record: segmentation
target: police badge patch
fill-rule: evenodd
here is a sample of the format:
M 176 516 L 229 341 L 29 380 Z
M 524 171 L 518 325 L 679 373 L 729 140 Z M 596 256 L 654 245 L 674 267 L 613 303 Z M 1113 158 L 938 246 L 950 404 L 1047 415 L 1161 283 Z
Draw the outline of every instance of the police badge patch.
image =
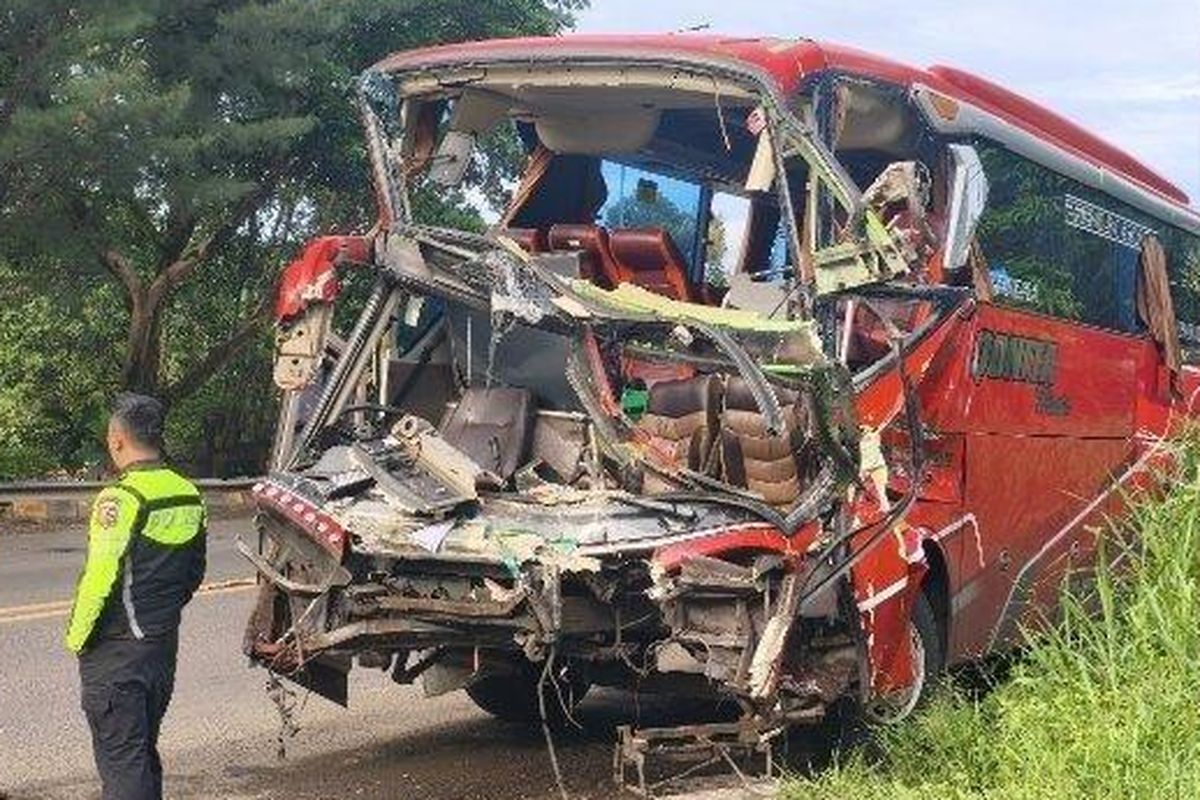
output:
M 101 527 L 106 529 L 111 528 L 115 525 L 119 517 L 120 508 L 120 504 L 118 500 L 113 498 L 106 498 L 98 502 L 96 509 L 95 516 L 98 523 Z

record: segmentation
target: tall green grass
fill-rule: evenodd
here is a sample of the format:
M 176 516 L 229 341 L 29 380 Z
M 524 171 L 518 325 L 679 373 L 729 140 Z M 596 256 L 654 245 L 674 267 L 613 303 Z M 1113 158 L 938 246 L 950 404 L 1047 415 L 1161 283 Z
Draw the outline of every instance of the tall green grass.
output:
M 1181 448 L 1178 471 L 1165 496 L 1137 504 L 1126 526 L 1135 544 L 1109 545 L 1108 554 L 1124 546 L 1126 561 L 1116 576 L 1102 569 L 1088 597 L 1067 596 L 1063 623 L 1038 639 L 1001 685 L 978 699 L 953 686 L 943 690 L 925 710 L 907 723 L 878 731 L 878 754 L 852 753 L 814 777 L 794 779 L 783 790 L 788 800 L 852 800 L 934 798 L 1200 798 L 1200 446 L 1194 440 Z

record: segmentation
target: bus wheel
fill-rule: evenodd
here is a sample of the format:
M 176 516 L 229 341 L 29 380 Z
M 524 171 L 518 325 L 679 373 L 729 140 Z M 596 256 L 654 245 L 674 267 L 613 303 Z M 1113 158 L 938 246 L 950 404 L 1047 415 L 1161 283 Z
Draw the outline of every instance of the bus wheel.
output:
M 509 722 L 532 723 L 541 720 L 537 688 L 543 665 L 521 660 L 517 665 L 514 673 L 506 672 L 483 676 L 466 686 L 464 691 L 479 708 L 497 718 Z M 547 680 L 545 687 L 545 706 L 548 722 L 557 727 L 563 723 L 590 688 L 590 682 L 570 666 L 554 670 L 558 673 L 556 681 Z
M 903 721 L 928 700 L 937 676 L 941 671 L 944 661 L 944 648 L 932 606 L 925 592 L 920 592 L 911 612 L 909 627 L 909 640 L 913 651 L 914 679 L 912 686 L 905 690 L 882 698 L 873 698 L 863 710 L 870 721 L 881 724 L 893 724 Z

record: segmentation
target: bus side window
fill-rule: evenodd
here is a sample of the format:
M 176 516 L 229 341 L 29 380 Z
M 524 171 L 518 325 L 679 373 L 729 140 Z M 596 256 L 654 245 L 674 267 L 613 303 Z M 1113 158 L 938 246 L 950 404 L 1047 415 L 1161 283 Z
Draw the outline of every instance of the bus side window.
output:
M 975 143 L 989 182 L 989 197 L 977 233 L 987 264 L 996 302 L 1037 311 L 1124 332 L 1140 332 L 1144 328 L 1135 308 L 1141 241 L 1147 234 L 1161 234 L 1164 224 L 1098 191 L 1085 186 L 988 141 L 981 140 Z

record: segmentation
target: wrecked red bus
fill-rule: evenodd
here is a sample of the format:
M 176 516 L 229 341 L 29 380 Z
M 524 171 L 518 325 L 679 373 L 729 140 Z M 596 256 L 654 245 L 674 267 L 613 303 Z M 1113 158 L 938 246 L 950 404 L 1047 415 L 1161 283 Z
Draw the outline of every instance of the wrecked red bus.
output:
M 380 216 L 369 234 L 316 239 L 286 271 L 278 300 L 277 383 L 286 391 L 273 472 L 255 488 L 259 540 L 241 547 L 263 577 L 245 648 L 254 660 L 343 704 L 352 662 L 384 669 L 400 684 L 421 680 L 430 694 L 462 688 L 485 710 L 509 719 L 565 714 L 593 684 L 736 700 L 740 721 L 703 734 L 769 737 L 850 697 L 885 721 L 908 715 L 939 670 L 1008 647 L 1053 616 L 1065 580 L 1086 579 L 1105 520 L 1146 473 L 1200 390 L 1200 218 L 1177 187 L 1117 148 L 1006 89 L 950 67 L 914 68 L 854 50 L 805 40 L 664 36 L 567 36 L 457 44 L 391 55 L 363 74 L 358 95 Z M 502 140 L 523 153 L 525 169 L 497 223 L 483 234 L 424 218 L 417 198 L 467 193 L 491 142 Z M 364 277 L 350 323 L 337 327 L 339 281 Z M 623 756 L 634 761 L 647 739 L 626 733 Z

